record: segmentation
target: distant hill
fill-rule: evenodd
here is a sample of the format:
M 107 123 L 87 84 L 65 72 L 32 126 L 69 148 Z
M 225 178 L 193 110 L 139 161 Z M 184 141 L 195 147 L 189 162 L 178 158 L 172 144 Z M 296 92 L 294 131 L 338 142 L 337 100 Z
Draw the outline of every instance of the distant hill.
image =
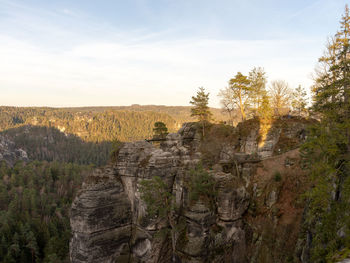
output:
M 67 134 L 73 134 L 79 137 L 85 141 L 97 142 L 118 140 L 123 141 L 131 141 L 143 139 L 151 137 L 154 123 L 158 121 L 164 122 L 167 126 L 170 132 L 174 132 L 180 128 L 184 122 L 195 121 L 190 116 L 190 111 L 191 107 L 179 106 L 134 105 L 130 106 L 96 107 L 61 108 L 33 107 L 0 107 L 0 131 L 4 131 L 10 129 L 26 125 L 50 127 L 54 127 Z M 213 117 L 215 121 L 220 121 L 225 120 L 225 116 L 222 114 L 220 109 L 211 109 L 213 113 Z
M 190 107 L 177 106 L 133 105 L 131 106 L 98 107 L 60 108 L 36 107 L 0 107 L 0 134 L 14 142 L 15 147 L 23 149 L 28 155 L 29 160 L 68 162 L 80 164 L 94 164 L 98 166 L 106 164 L 113 146 L 113 141 L 117 140 L 122 142 L 140 140 L 152 138 L 154 123 L 160 120 L 166 124 L 170 132 L 176 132 L 184 122 L 195 121 L 190 116 Z M 224 116 L 219 109 L 212 109 L 214 120 L 224 120 Z
M 195 118 L 191 117 L 191 106 L 176 106 L 154 105 L 144 105 L 134 104 L 130 106 L 123 106 L 89 107 L 84 107 L 64 108 L 61 109 L 66 109 L 70 111 L 85 111 L 102 112 L 107 110 L 128 111 L 142 112 L 147 111 L 162 113 L 168 114 L 170 116 L 177 122 L 180 123 L 195 121 Z M 222 109 L 214 108 L 209 108 L 213 114 L 213 121 L 216 122 L 223 121 L 227 120 L 227 115 L 223 114 Z
M 20 127 L 14 128 L 1 132 L 0 137 L 0 160 L 5 159 L 8 163 L 12 164 L 17 160 L 26 159 L 33 160 L 46 161 L 50 162 L 53 161 L 69 163 L 74 163 L 84 165 L 93 164 L 97 166 L 105 165 L 109 159 L 111 150 L 113 149 L 113 143 L 108 141 L 102 142 L 86 142 L 77 136 L 72 134 L 66 134 L 53 127 L 47 127 L 26 125 Z M 8 138 L 7 142 L 11 139 L 10 143 L 4 144 L 2 138 Z M 10 151 L 15 146 L 19 149 Z M 13 145 L 12 148 L 8 147 L 6 148 L 7 145 Z M 25 153 L 25 158 L 21 156 Z

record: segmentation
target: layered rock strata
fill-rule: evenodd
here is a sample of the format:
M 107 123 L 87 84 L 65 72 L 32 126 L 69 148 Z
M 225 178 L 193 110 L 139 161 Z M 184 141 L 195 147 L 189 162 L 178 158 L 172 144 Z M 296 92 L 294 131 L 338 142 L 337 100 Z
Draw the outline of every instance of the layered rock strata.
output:
M 247 255 L 247 239 L 252 239 L 243 218 L 251 203 L 251 195 L 248 190 L 253 188 L 254 193 L 259 190 L 250 185 L 250 176 L 256 172 L 256 160 L 251 158 L 251 148 L 247 147 L 253 142 L 242 142 L 240 148 L 248 148 L 246 152 L 233 149 L 222 148 L 222 163 L 213 166 L 210 171 L 215 181 L 217 194 L 214 207 L 200 199 L 195 202 L 190 202 L 186 181 L 187 172 L 201 161 L 201 155 L 199 151 L 200 135 L 196 130 L 196 125 L 192 123 L 187 123 L 177 133 L 168 135 L 165 141 L 157 145 L 144 141 L 126 143 L 118 154 L 116 163 L 103 169 L 96 170 L 94 174 L 87 179 L 72 205 L 71 216 L 72 238 L 70 246 L 70 255 L 72 263 L 91 262 L 171 262 L 173 257 L 170 235 L 160 234 L 169 227 L 165 220 L 148 217 L 145 204 L 141 199 L 139 190 L 140 181 L 158 176 L 169 186 L 175 198 L 177 206 L 182 208 L 177 216 L 182 225 L 176 245 L 175 260 L 179 262 L 235 262 L 240 263 L 249 262 Z M 277 145 L 278 138 L 274 140 L 273 145 Z M 274 206 L 271 202 L 266 207 Z M 228 168 L 226 167 L 228 163 L 232 165 Z M 269 151 L 273 153 L 273 146 Z M 299 132 L 292 130 L 295 134 Z

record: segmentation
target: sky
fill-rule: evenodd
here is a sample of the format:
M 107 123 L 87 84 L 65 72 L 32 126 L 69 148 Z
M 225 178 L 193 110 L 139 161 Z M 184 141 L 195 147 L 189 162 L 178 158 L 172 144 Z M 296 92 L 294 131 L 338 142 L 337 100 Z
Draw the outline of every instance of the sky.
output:
M 113 106 L 137 104 L 176 105 L 187 105 L 200 86 L 210 93 L 210 106 L 219 107 L 218 93 L 238 71 L 246 74 L 255 67 L 264 67 L 269 83 L 274 80 L 286 80 L 292 89 L 301 84 L 307 91 L 313 83 L 312 74 L 319 58 L 324 51 L 327 38 L 335 34 L 339 27 L 339 22 L 347 1 L 339 0 L 137 0 L 7 0 L 0 0 L 0 105 L 15 106 L 48 106 L 52 107 L 93 106 Z

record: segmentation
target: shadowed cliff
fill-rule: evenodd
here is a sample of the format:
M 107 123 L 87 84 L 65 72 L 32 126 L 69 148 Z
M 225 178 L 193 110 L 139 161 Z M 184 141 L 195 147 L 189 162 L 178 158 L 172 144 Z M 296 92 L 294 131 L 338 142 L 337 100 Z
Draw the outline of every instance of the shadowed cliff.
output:
M 164 142 L 157 146 L 145 141 L 127 143 L 119 150 L 115 163 L 97 171 L 85 181 L 82 189 L 72 205 L 71 222 L 73 236 L 70 247 L 71 262 L 171 262 L 172 254 L 170 235 L 162 234 L 169 226 L 166 219 L 150 217 L 147 213 L 146 205 L 140 196 L 140 183 L 155 176 L 160 177 L 170 189 L 178 207 L 183 207 L 175 215 L 181 223 L 175 248 L 175 259 L 179 262 L 287 262 L 291 259 L 299 260 L 295 253 L 303 210 L 303 204 L 298 203 L 299 196 L 307 187 L 305 176 L 299 165 L 298 145 L 303 141 L 307 121 L 296 119 L 272 123 L 269 131 L 264 136 L 264 143 L 260 143 L 262 137 L 259 131 L 259 122 L 252 121 L 244 126 L 234 128 L 223 125 L 214 125 L 208 128 L 205 138 L 201 138 L 200 131 L 196 123 L 187 123 L 177 133 L 169 134 Z M 209 174 L 214 178 L 216 191 L 214 206 L 205 199 L 191 200 L 188 184 L 189 173 L 198 163 L 202 163 Z M 288 147 L 284 147 L 287 140 Z

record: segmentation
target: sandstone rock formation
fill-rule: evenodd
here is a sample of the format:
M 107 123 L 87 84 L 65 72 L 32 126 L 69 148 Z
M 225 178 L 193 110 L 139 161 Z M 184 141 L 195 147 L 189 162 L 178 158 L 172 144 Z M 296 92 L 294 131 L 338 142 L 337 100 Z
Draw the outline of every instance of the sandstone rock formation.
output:
M 3 160 L 9 164 L 11 166 L 18 160 L 28 161 L 28 157 L 27 153 L 23 150 L 15 146 L 15 143 L 8 139 L 7 137 L 0 135 L 0 161 Z
M 252 183 L 251 179 L 256 173 L 260 161 L 251 157 L 252 149 L 249 145 L 255 145 L 253 140 L 258 141 L 258 136 L 250 136 L 242 141 L 238 148 L 223 145 L 220 155 L 222 160 L 209 170 L 216 182 L 217 194 L 214 207 L 200 199 L 194 203 L 189 201 L 186 185 L 186 178 L 188 171 L 201 161 L 201 155 L 199 151 L 200 135 L 196 128 L 196 124 L 187 123 L 177 133 L 168 135 L 166 141 L 157 146 L 145 141 L 126 143 L 118 154 L 116 163 L 101 169 L 97 169 L 94 174 L 87 179 L 72 205 L 71 216 L 72 238 L 70 246 L 70 255 L 72 263 L 89 262 L 172 262 L 171 240 L 168 235 L 159 234 L 169 226 L 163 219 L 152 218 L 147 215 L 145 203 L 140 197 L 139 187 L 142 180 L 158 176 L 172 189 L 177 205 L 183 207 L 178 216 L 183 224 L 176 247 L 176 262 L 231 262 L 235 263 L 254 262 L 252 258 L 259 258 L 259 252 L 255 251 L 263 237 L 262 232 L 256 231 L 253 225 L 257 216 L 247 218 L 247 213 L 253 206 L 252 198 L 267 200 L 261 205 L 271 213 L 271 222 L 277 222 L 272 212 L 278 204 L 278 190 L 267 188 L 268 182 L 265 177 L 265 184 Z M 278 137 L 269 136 L 271 141 L 268 155 L 273 153 L 282 133 L 289 129 L 278 128 L 274 132 L 278 133 Z M 293 129 L 288 136 L 296 138 L 305 126 L 301 125 Z M 270 174 L 268 180 L 273 180 Z

